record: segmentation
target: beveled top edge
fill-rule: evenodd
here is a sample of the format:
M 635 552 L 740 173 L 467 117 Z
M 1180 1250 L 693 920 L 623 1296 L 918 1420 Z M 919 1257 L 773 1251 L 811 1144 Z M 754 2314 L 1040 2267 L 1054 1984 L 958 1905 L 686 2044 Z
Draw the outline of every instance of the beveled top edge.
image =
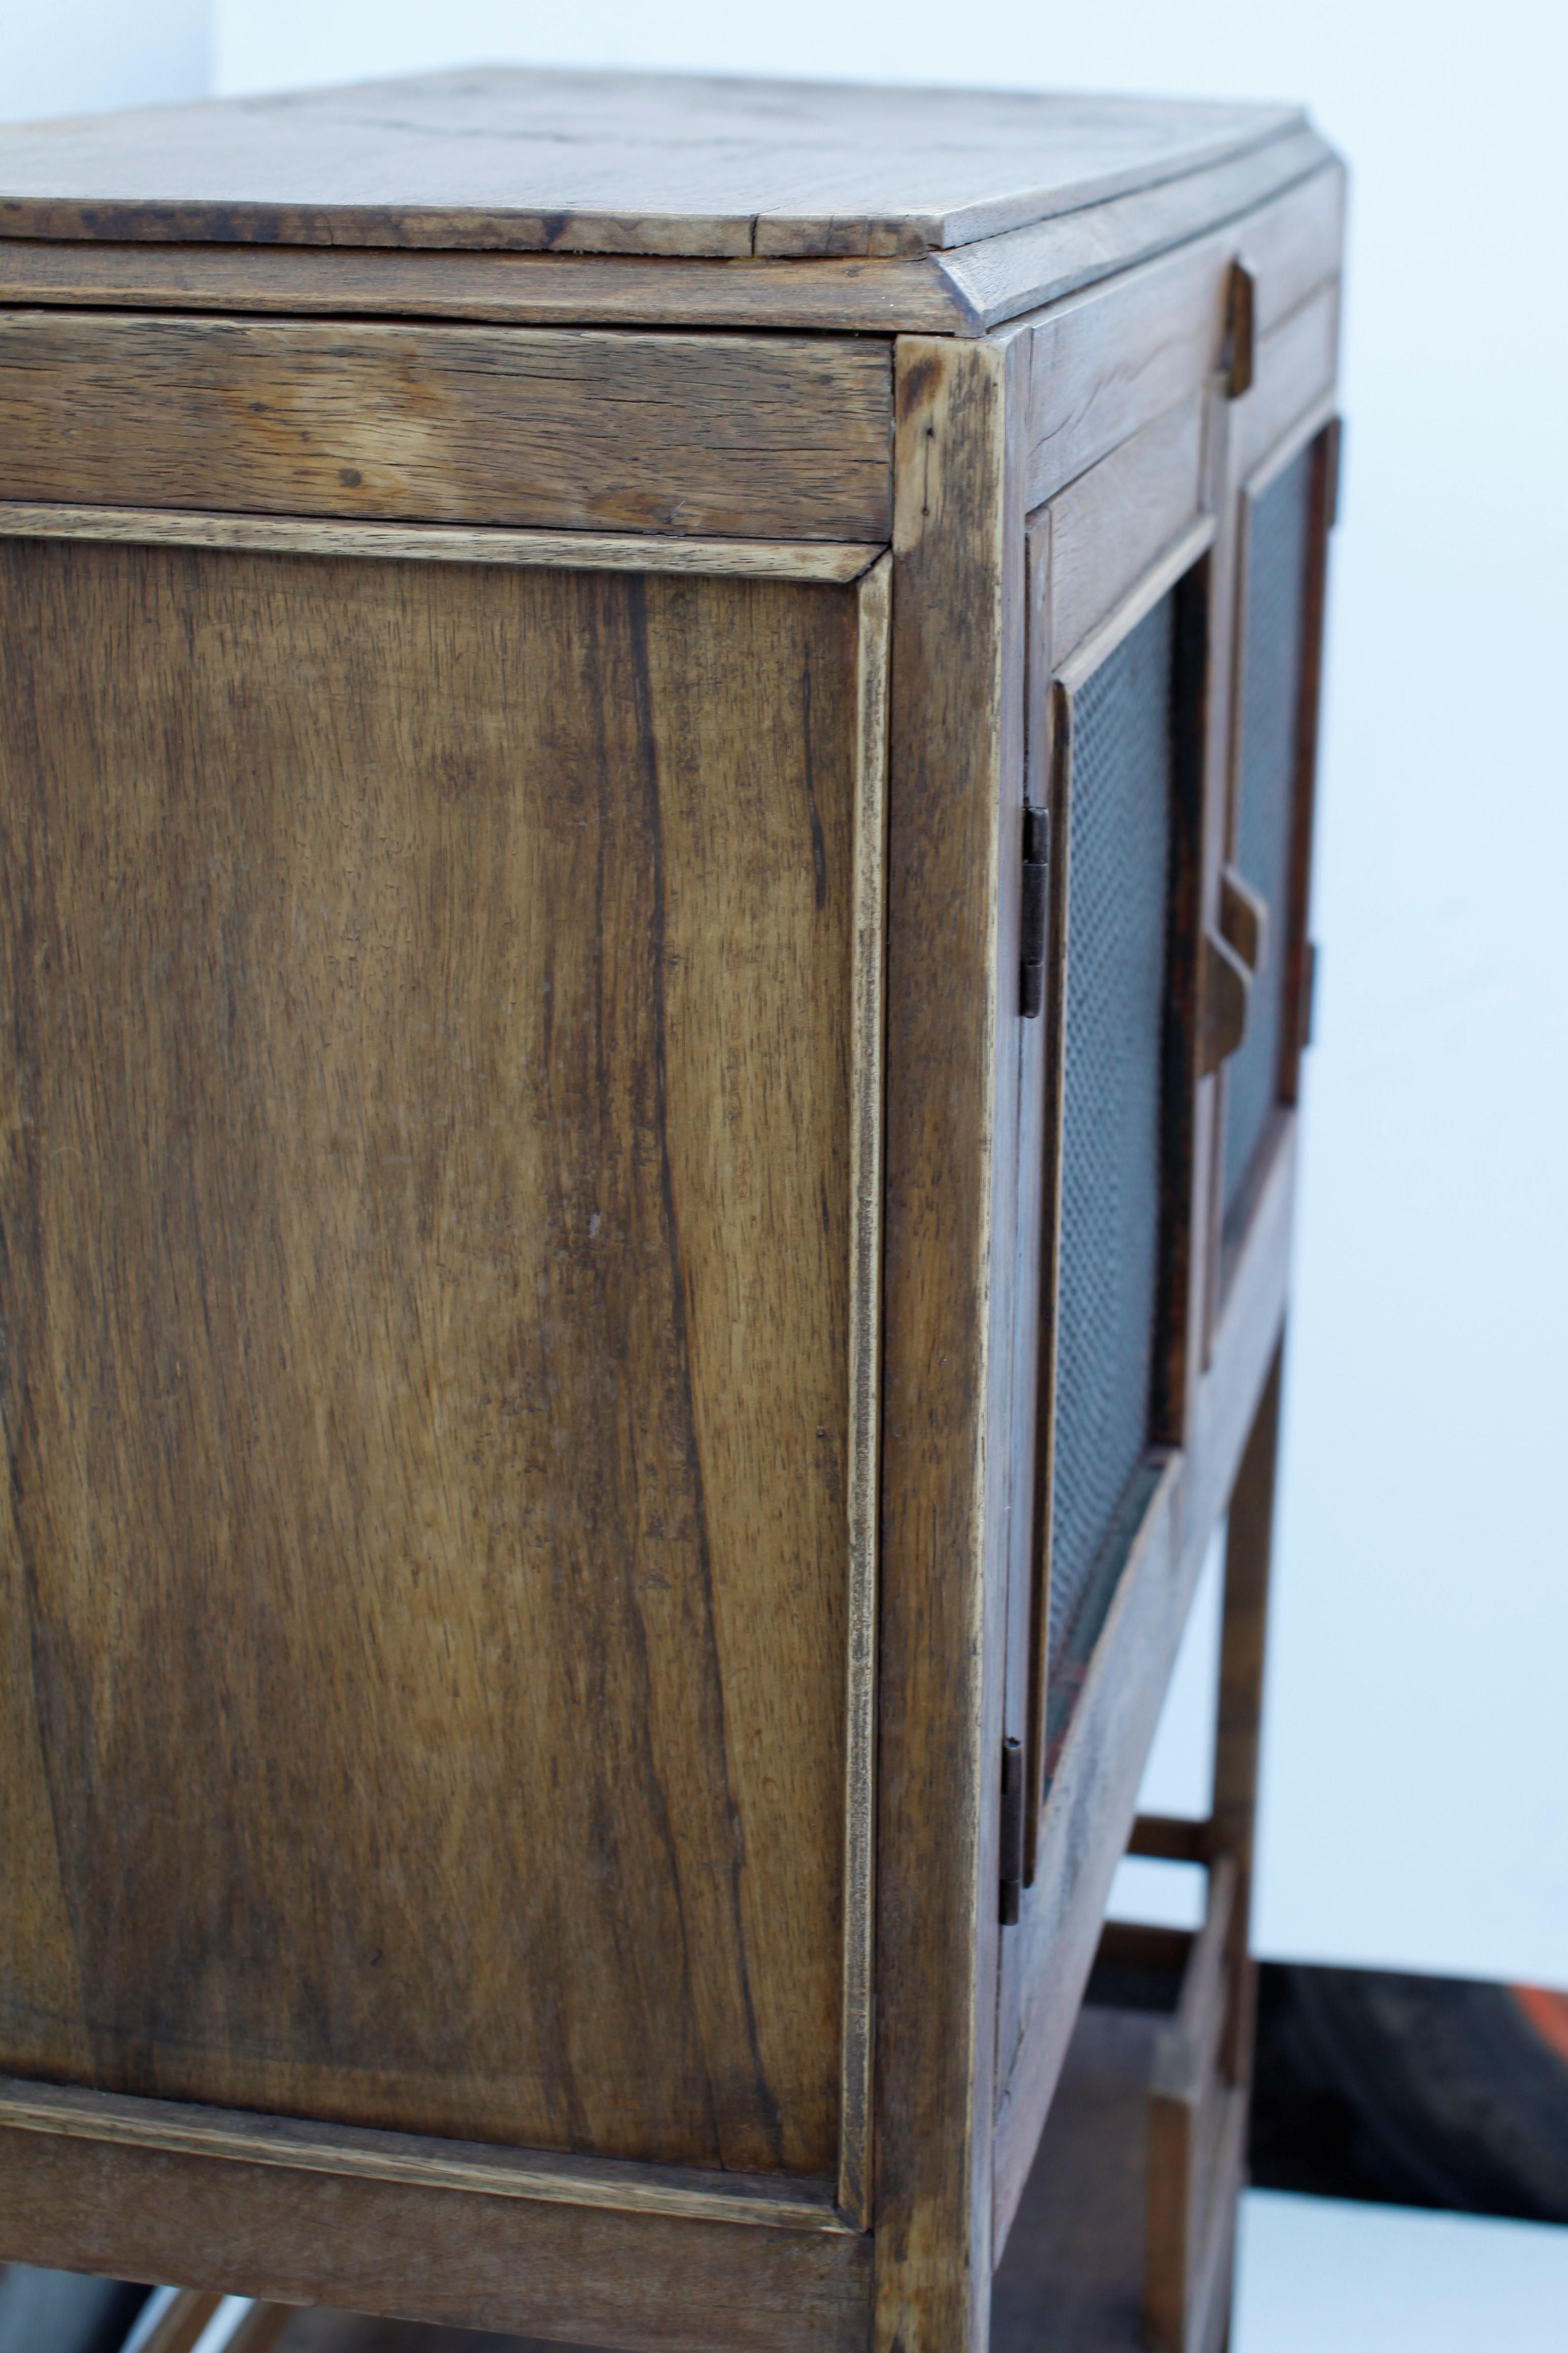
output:
M 0 238 L 0 306 L 468 322 L 515 326 L 894 334 L 910 332 L 974 337 L 1246 216 L 1320 174 L 1344 177 L 1334 152 L 1311 130 L 1299 130 L 1205 171 L 939 256 L 783 261 L 303 247 Z
M 1299 129 L 1300 109 L 1249 103 L 479 67 L 400 79 L 0 128 L 0 237 L 89 241 L 332 246 L 731 259 L 902 258 L 953 249 L 1208 167 Z

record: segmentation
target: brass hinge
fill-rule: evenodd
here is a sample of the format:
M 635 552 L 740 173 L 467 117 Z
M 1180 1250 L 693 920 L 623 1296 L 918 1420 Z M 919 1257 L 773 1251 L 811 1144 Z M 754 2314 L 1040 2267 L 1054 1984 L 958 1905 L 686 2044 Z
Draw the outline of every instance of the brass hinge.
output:
M 1233 400 L 1241 397 L 1250 390 L 1254 382 L 1256 283 L 1253 274 L 1239 259 L 1232 261 L 1227 289 L 1226 352 L 1226 397 Z
M 1038 1018 L 1043 1007 L 1049 829 L 1048 811 L 1026 802 L 1023 809 L 1024 829 L 1022 877 L 1020 1012 L 1025 1018 Z
M 1010 1735 L 1003 1742 L 1000 1819 L 1000 1921 L 1003 1926 L 1016 1925 L 1019 1919 L 1025 1861 L 1025 1777 L 1023 1743 Z

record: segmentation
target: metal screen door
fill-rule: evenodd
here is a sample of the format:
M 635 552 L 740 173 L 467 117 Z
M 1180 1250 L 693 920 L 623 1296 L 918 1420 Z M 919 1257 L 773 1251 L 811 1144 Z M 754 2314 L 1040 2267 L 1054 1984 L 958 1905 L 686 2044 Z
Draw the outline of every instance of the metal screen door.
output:
M 1067 1642 L 1129 1488 L 1148 1449 L 1159 1264 L 1162 1156 L 1162 1089 L 1173 795 L 1173 596 L 1169 595 L 1123 639 L 1074 696 L 1068 787 L 1065 970 L 1063 977 L 1060 1172 L 1050 1514 L 1048 1655 L 1054 1662 Z

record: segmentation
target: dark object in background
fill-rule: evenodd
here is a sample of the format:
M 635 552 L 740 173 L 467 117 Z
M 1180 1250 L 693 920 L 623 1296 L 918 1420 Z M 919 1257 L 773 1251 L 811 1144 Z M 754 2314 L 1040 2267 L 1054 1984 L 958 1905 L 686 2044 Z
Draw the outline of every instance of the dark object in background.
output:
M 1254 2187 L 1568 2224 L 1568 2003 L 1562 1998 L 1484 1981 L 1273 1963 L 1261 1967 L 1249 2158 Z
M 144 2285 L 18 2264 L 0 2270 L 0 2353 L 117 2353 L 150 2292 Z

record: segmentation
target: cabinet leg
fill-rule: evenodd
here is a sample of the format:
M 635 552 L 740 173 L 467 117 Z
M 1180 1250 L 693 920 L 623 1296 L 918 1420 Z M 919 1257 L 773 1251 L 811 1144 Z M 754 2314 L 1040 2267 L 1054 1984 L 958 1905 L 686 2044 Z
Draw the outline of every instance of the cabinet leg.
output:
M 1211 1831 L 1212 1852 L 1233 1859 L 1237 1879 L 1227 1940 L 1228 2010 L 1221 2062 L 1233 2084 L 1246 2084 L 1250 2074 L 1257 1974 L 1249 1957 L 1249 1925 L 1253 1877 L 1259 1743 L 1274 1511 L 1284 1336 L 1281 1333 L 1245 1449 L 1230 1502 L 1225 1560 L 1225 1588 Z

